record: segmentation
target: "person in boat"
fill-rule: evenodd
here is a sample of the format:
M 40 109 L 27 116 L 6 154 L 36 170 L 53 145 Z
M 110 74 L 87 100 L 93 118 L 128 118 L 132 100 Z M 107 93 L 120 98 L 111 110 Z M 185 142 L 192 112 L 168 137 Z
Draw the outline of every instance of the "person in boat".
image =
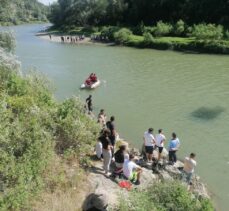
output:
M 95 73 L 91 73 L 89 77 L 92 83 L 93 81 L 93 83 L 97 82 L 97 77 Z
M 86 87 L 87 86 L 90 86 L 92 83 L 91 79 L 89 77 L 85 82 Z

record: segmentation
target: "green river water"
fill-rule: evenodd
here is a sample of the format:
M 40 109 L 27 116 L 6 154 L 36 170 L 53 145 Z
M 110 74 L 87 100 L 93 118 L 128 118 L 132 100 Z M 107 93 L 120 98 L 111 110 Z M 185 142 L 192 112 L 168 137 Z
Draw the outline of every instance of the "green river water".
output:
M 167 51 L 161 51 L 146 49 L 138 49 L 123 47 L 114 47 L 99 45 L 73 45 L 49 42 L 33 35 L 44 26 L 40 25 L 27 25 L 10 28 L 15 31 L 17 42 L 16 53 L 22 63 L 23 70 L 27 72 L 29 68 L 35 67 L 41 72 L 47 75 L 56 88 L 56 96 L 61 100 L 73 95 L 80 96 L 83 101 L 90 93 L 93 97 L 94 110 L 97 115 L 100 108 L 104 108 L 109 116 L 113 115 L 117 118 L 116 125 L 121 137 L 124 137 L 137 147 L 141 146 L 144 131 L 150 127 L 157 129 L 162 127 L 168 139 L 170 135 L 175 130 L 181 142 L 181 147 L 177 157 L 182 158 L 192 152 L 196 152 L 198 165 L 196 171 L 208 185 L 209 189 L 213 192 L 213 196 L 219 210 L 225 211 L 229 210 L 229 92 L 229 56 L 217 55 L 195 54 Z M 80 91 L 79 87 L 90 72 L 95 72 L 103 82 L 99 88 L 93 91 Z

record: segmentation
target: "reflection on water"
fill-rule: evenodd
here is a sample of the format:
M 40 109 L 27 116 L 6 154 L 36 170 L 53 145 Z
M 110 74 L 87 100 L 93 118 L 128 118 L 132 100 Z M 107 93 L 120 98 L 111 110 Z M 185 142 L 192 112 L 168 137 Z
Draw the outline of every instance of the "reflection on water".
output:
M 207 107 L 201 107 L 191 113 L 192 116 L 200 119 L 207 120 L 211 120 L 217 118 L 221 113 L 225 111 L 225 109 L 219 106 L 213 108 Z

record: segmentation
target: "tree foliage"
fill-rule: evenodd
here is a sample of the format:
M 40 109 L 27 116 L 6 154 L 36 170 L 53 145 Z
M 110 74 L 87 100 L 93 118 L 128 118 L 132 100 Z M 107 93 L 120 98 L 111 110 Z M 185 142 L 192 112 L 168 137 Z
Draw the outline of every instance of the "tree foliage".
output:
M 177 32 L 182 31 L 182 23 L 177 21 L 182 20 L 188 24 L 197 24 L 202 22 L 229 25 L 229 2 L 222 0 L 188 0 L 190 1 L 182 0 L 179 1 L 175 0 L 58 0 L 58 3 L 53 4 L 51 8 L 51 13 L 50 20 L 56 25 L 73 25 L 77 26 L 81 25 L 130 25 L 135 26 L 141 22 L 145 25 L 151 25 L 161 20 L 164 22 L 174 23 L 178 22 L 179 27 L 177 28 Z
M 34 21 L 47 21 L 46 14 L 47 16 L 48 11 L 48 7 L 47 7 L 40 3 L 36 0 L 10 0 L 12 1 L 6 0 L 1 0 L 0 3 L 0 25 L 16 24 L 29 22 Z

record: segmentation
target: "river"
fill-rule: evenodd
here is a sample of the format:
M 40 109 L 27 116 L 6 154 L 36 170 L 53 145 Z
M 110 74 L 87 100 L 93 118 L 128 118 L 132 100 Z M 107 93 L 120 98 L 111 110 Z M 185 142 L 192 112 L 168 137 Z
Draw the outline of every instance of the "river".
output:
M 146 49 L 138 49 L 123 47 L 113 47 L 101 45 L 73 45 L 49 42 L 33 35 L 45 26 L 44 25 L 25 25 L 10 28 L 15 32 L 17 43 L 16 53 L 25 73 L 34 66 L 49 78 L 56 88 L 55 95 L 61 100 L 75 95 L 81 97 L 83 101 L 90 93 L 93 97 L 94 110 L 96 114 L 103 107 L 109 116 L 115 115 L 118 132 L 137 147 L 141 146 L 143 133 L 150 127 L 157 129 L 162 127 L 168 139 L 174 130 L 177 134 L 181 141 L 181 148 L 178 154 L 180 159 L 192 152 L 196 152 L 198 165 L 196 171 L 207 184 L 212 192 L 217 205 L 221 211 L 227 211 L 229 203 L 229 109 L 229 56 L 219 55 L 193 54 L 169 51 L 161 51 Z M 82 91 L 78 88 L 90 72 L 96 72 L 103 84 L 95 91 Z

